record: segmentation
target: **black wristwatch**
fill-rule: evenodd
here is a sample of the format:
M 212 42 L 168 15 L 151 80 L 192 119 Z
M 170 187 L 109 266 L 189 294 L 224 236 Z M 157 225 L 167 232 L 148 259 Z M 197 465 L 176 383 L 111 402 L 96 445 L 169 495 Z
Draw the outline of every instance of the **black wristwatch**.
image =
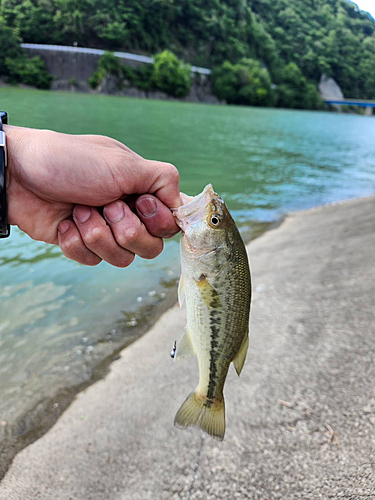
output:
M 7 212 L 6 188 L 5 169 L 7 166 L 7 160 L 6 141 L 5 134 L 3 130 L 3 125 L 8 123 L 7 113 L 3 111 L 0 111 L 0 238 L 4 238 L 9 237 L 10 233 L 10 227 L 8 223 Z

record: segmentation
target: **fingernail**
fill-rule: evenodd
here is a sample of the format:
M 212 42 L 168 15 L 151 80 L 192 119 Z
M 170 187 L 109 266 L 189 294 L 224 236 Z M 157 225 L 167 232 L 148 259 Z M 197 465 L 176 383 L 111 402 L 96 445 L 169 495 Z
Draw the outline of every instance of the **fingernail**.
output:
M 154 199 L 150 197 L 145 197 L 147 198 L 142 198 L 138 200 L 137 201 L 137 208 L 141 215 L 146 216 L 144 217 L 149 217 L 155 214 L 157 210 L 157 205 Z
M 87 221 L 91 214 L 91 208 L 83 205 L 77 205 L 74 209 L 73 213 L 74 217 L 78 222 L 83 223 Z
M 66 233 L 70 227 L 70 221 L 66 220 L 60 223 L 58 227 L 58 231 L 62 234 Z
M 124 214 L 124 209 L 123 204 L 119 202 L 115 202 L 105 207 L 103 212 L 105 217 L 108 221 L 109 222 L 113 222 L 111 223 L 117 222 L 123 218 Z

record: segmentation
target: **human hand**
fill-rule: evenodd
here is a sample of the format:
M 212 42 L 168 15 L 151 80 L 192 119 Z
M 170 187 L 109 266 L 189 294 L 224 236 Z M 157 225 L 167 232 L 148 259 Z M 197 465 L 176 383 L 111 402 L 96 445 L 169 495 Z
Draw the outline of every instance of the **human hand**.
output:
M 169 209 L 181 205 L 179 189 L 179 173 L 172 164 L 146 160 L 116 140 L 103 136 L 62 134 L 50 131 L 8 126 L 4 126 L 7 139 L 8 165 L 6 172 L 8 211 L 9 224 L 16 225 L 34 239 L 60 245 L 64 254 L 69 258 L 86 265 L 97 265 L 102 259 L 117 267 L 126 267 L 133 261 L 136 254 L 144 258 L 154 258 L 163 250 L 163 238 L 172 237 L 179 230 Z M 103 218 L 96 207 L 103 207 Z

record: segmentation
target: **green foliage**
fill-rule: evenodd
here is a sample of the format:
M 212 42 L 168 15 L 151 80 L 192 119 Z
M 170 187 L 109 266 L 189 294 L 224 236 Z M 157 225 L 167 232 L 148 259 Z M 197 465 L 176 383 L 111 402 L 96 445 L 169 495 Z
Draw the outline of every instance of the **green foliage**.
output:
M 307 81 L 299 67 L 294 63 L 290 63 L 281 71 L 281 83 L 277 89 L 277 106 L 288 108 L 313 109 L 320 109 L 323 107 L 323 103 L 319 95 L 316 84 Z
M 242 59 L 239 63 L 234 65 L 227 61 L 221 66 L 215 70 L 213 75 L 214 81 L 214 91 L 218 98 L 225 100 L 231 104 L 240 104 L 260 106 L 267 106 L 272 104 L 273 100 L 271 89 L 271 80 L 267 69 L 262 67 L 259 61 L 251 59 Z
M 135 69 L 130 68 L 125 66 L 127 72 L 124 72 L 125 77 L 129 84 L 147 92 L 154 89 L 153 77 L 154 71 L 154 64 L 145 64 L 140 66 Z
M 231 64 L 229 61 L 225 61 L 222 66 L 215 69 L 213 73 L 214 85 L 214 92 L 217 97 L 222 100 L 226 100 L 230 104 L 236 103 L 238 91 L 239 91 L 239 79 L 237 74 L 235 65 Z
M 44 62 L 39 57 L 29 58 L 25 55 L 23 55 L 15 59 L 7 58 L 6 60 L 6 64 L 9 74 L 10 81 L 19 82 L 42 89 L 49 89 L 51 85 L 53 78 L 46 70 Z
M 107 75 L 112 76 L 116 81 L 117 86 L 120 88 L 123 77 L 123 66 L 120 59 L 110 52 L 105 52 L 100 58 L 98 62 L 98 66 L 94 73 L 89 79 L 89 85 L 94 89 L 96 89 Z
M 155 57 L 154 72 L 153 70 L 152 80 L 156 88 L 174 97 L 184 97 L 189 93 L 191 86 L 191 68 L 180 61 L 172 52 L 166 50 Z
M 68 81 L 69 86 L 78 87 L 78 83 L 75 77 L 71 77 Z
M 109 74 L 115 77 L 120 78 L 122 77 L 123 69 L 120 58 L 116 57 L 112 52 L 105 52 L 100 58 L 98 62 L 98 70 L 105 74 Z
M 307 109 L 320 110 L 324 109 L 324 103 L 318 91 L 316 84 L 311 82 L 307 82 L 304 93 L 304 108 Z
M 97 71 L 96 69 L 90 78 L 89 78 L 88 82 L 90 86 L 92 89 L 96 89 L 100 84 L 101 83 L 105 76 L 105 74 L 104 74 L 97 69 Z
M 277 105 L 284 108 L 317 109 L 321 109 L 323 106 L 323 102 L 319 95 L 316 84 L 307 81 L 299 67 L 294 63 L 290 63 L 284 67 L 281 73 L 281 83 L 277 89 Z
M 167 50 L 155 57 L 155 64 L 140 65 L 134 69 L 121 63 L 121 59 L 117 57 L 112 53 L 106 52 L 101 56 L 98 62 L 98 67 L 90 78 L 89 83 L 92 88 L 97 88 L 106 76 L 111 76 L 115 81 L 119 89 L 125 86 L 133 86 L 145 91 L 158 89 L 170 95 L 177 97 L 183 97 L 189 93 L 191 84 L 191 72 L 190 67 L 185 65 L 172 53 Z
M 0 17 L 0 48 L 1 46 L 0 55 L 0 76 L 8 76 L 9 73 L 7 68 L 6 61 L 7 58 L 11 59 L 15 59 L 21 56 L 22 52 L 19 45 L 21 42 L 17 30 L 6 26 L 4 19 Z
M 271 78 L 281 89 L 279 93 L 284 96 L 294 92 L 282 78 L 283 68 L 291 63 L 297 64 L 307 82 L 317 83 L 323 72 L 335 78 L 347 97 L 375 99 L 375 21 L 348 0 L 214 0 L 178 0 L 108 0 L 104 2 L 97 0 L 2 0 L 0 4 L 0 16 L 6 21 L 0 21 L 0 38 L 14 47 L 13 39 L 21 37 L 25 42 L 66 44 L 71 45 L 75 42 L 82 46 L 98 47 L 107 50 L 125 50 L 139 53 L 154 54 L 168 48 L 180 58 L 196 65 L 214 68 L 227 61 L 233 65 L 239 64 L 242 59 L 255 59 L 268 69 Z M 142 78 L 138 74 L 134 77 L 140 85 L 149 85 L 149 74 Z M 157 78 L 158 84 L 172 91 L 171 86 L 164 77 Z M 181 93 L 187 81 L 181 84 Z M 4 50 L 0 57 L 5 61 Z M 253 100 L 254 96 L 243 98 Z M 9 30 L 5 36 L 5 27 Z
M 50 88 L 52 80 L 52 76 L 48 74 L 43 61 L 38 56 L 31 59 L 28 58 L 26 53 L 20 47 L 21 40 L 16 29 L 8 27 L 2 17 L 0 17 L 0 76 L 6 77 L 10 82 L 19 82 L 45 89 Z

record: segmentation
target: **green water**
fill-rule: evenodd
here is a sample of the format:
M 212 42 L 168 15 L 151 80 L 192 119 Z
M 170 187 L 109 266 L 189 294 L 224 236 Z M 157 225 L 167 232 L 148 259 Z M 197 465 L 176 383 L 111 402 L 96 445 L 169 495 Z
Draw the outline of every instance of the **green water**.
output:
M 276 221 L 286 212 L 335 201 L 375 193 L 375 119 L 360 116 L 280 110 L 204 105 L 13 89 L 0 89 L 1 108 L 7 110 L 12 124 L 55 130 L 68 133 L 104 134 L 118 139 L 145 157 L 174 163 L 181 172 L 181 189 L 194 195 L 210 182 L 224 198 L 244 233 L 252 235 L 269 222 Z M 179 272 L 177 240 L 168 242 L 162 255 L 153 261 L 137 260 L 128 270 L 117 269 L 103 263 L 95 268 L 86 268 L 64 258 L 58 248 L 31 241 L 25 234 L 13 229 L 11 240 L 2 240 L 0 247 L 1 282 L 0 297 L 0 420 L 11 421 L 41 398 L 51 396 L 57 388 L 72 386 L 91 377 L 92 371 L 108 353 L 137 335 L 136 331 L 150 307 L 161 308 L 167 299 L 169 288 L 174 286 Z M 169 346 L 160 346 L 168 354 L 174 338 Z

